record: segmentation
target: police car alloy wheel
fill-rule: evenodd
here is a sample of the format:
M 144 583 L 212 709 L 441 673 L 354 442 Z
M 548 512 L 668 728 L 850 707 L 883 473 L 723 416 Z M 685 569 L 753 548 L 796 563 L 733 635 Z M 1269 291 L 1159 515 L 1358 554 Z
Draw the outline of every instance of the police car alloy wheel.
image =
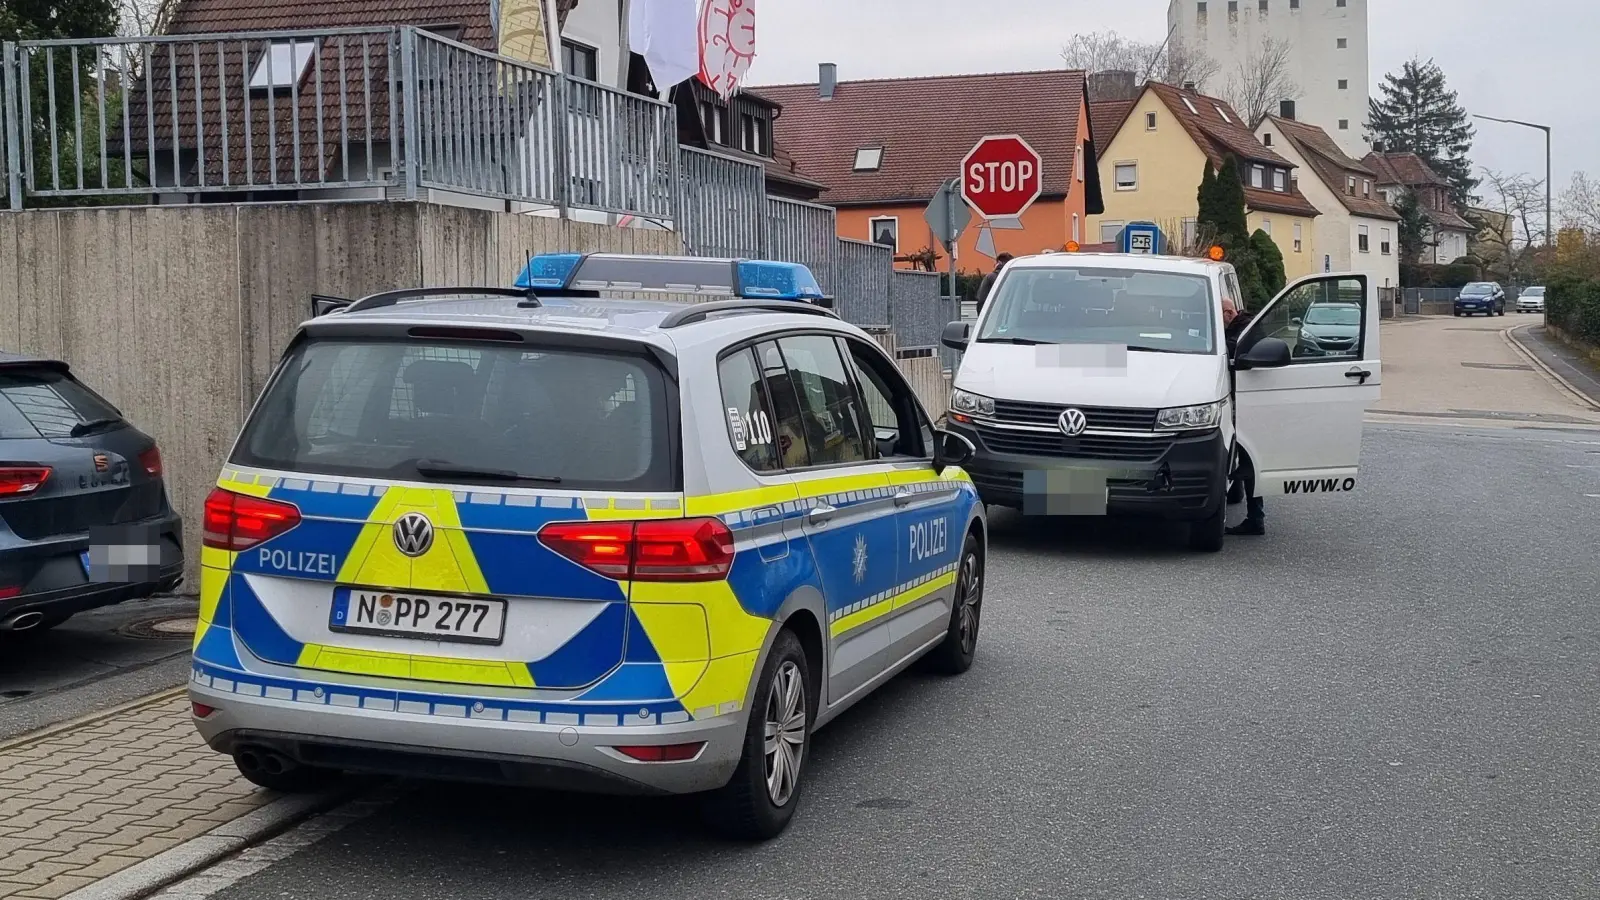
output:
M 783 806 L 791 799 L 797 784 L 805 749 L 807 720 L 805 679 L 794 661 L 785 661 L 780 667 L 768 693 L 764 728 L 766 776 L 769 797 L 775 806 Z
M 810 660 L 795 633 L 787 629 L 780 631 L 769 652 L 750 713 L 740 762 L 728 784 L 705 797 L 703 811 L 710 828 L 732 839 L 750 841 L 768 840 L 783 832 L 795 813 L 801 798 L 802 780 L 815 708 Z
M 948 629 L 945 640 L 931 651 L 925 659 L 928 668 L 935 672 L 950 675 L 959 675 L 970 669 L 975 657 L 976 645 L 981 623 L 985 563 L 982 547 L 976 535 L 969 533 L 963 544 Z

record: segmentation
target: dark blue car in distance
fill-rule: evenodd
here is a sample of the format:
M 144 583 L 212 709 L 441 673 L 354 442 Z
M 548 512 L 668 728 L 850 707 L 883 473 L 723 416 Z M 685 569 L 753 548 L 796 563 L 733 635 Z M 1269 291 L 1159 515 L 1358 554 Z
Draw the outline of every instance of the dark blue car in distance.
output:
M 1482 314 L 1488 316 L 1505 315 L 1505 293 L 1499 284 L 1491 282 L 1474 282 L 1463 287 L 1454 302 L 1454 316 Z
M 11 633 L 40 631 L 62 623 L 77 612 L 169 591 L 181 581 L 183 570 L 181 521 L 170 505 L 164 484 L 161 454 L 154 440 L 130 424 L 114 406 L 75 378 L 65 362 L 0 352 L 0 639 Z

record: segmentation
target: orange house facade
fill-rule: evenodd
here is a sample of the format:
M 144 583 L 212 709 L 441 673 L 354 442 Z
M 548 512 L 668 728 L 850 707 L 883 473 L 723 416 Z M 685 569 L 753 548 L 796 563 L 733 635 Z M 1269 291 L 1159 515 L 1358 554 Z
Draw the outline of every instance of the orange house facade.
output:
M 1083 72 L 1074 70 L 847 82 L 839 83 L 825 64 L 817 84 L 757 87 L 752 91 L 783 105 L 775 127 L 775 142 L 793 156 L 798 170 L 830 187 L 818 201 L 836 208 L 838 237 L 892 245 L 900 268 L 914 268 L 931 258 L 939 272 L 946 269 L 946 254 L 923 213 L 942 183 L 960 176 L 963 157 L 985 136 L 1018 134 L 1041 156 L 1042 195 L 1020 218 L 1021 229 L 985 228 L 977 212 L 956 246 L 956 268 L 965 273 L 987 273 L 1000 252 L 1019 256 L 1063 251 L 1070 240 L 1088 244 L 1087 217 L 1101 212 L 1100 189 Z

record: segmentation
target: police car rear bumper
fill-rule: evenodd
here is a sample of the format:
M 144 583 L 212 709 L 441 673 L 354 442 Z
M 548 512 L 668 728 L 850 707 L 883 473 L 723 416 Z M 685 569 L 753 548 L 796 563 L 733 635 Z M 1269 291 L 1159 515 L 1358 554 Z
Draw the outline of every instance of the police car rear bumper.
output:
M 746 715 L 742 712 L 702 720 L 664 725 L 609 727 L 528 723 L 465 717 L 446 718 L 238 695 L 190 682 L 190 699 L 214 709 L 208 716 L 193 718 L 198 731 L 212 749 L 229 754 L 246 747 L 273 751 L 303 764 L 360 773 L 513 784 L 573 791 L 621 794 L 682 794 L 713 790 L 729 782 L 744 747 Z M 706 744 L 696 757 L 688 761 L 647 763 L 630 759 L 612 748 L 698 743 Z
M 977 449 L 974 458 L 963 467 L 970 474 L 984 503 L 1018 509 L 1029 515 L 1103 515 L 1156 518 L 1179 521 L 1204 520 L 1225 502 L 1230 454 L 1219 430 L 1175 438 L 1157 460 L 1138 462 L 1000 453 L 985 444 L 978 429 L 951 421 L 947 427 L 969 438 Z M 1095 498 L 1087 494 L 1081 497 L 1064 496 L 1064 491 L 1089 490 L 1104 481 L 1104 509 L 1098 512 L 1092 508 Z

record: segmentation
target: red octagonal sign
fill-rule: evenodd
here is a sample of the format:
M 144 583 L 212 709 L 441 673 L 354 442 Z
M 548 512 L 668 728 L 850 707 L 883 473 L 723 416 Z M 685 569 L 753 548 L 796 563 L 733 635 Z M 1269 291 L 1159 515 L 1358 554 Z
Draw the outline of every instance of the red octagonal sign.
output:
M 1017 218 L 1042 194 L 1042 157 L 1018 135 L 985 136 L 967 155 L 962 162 L 962 194 L 967 203 L 986 218 Z

